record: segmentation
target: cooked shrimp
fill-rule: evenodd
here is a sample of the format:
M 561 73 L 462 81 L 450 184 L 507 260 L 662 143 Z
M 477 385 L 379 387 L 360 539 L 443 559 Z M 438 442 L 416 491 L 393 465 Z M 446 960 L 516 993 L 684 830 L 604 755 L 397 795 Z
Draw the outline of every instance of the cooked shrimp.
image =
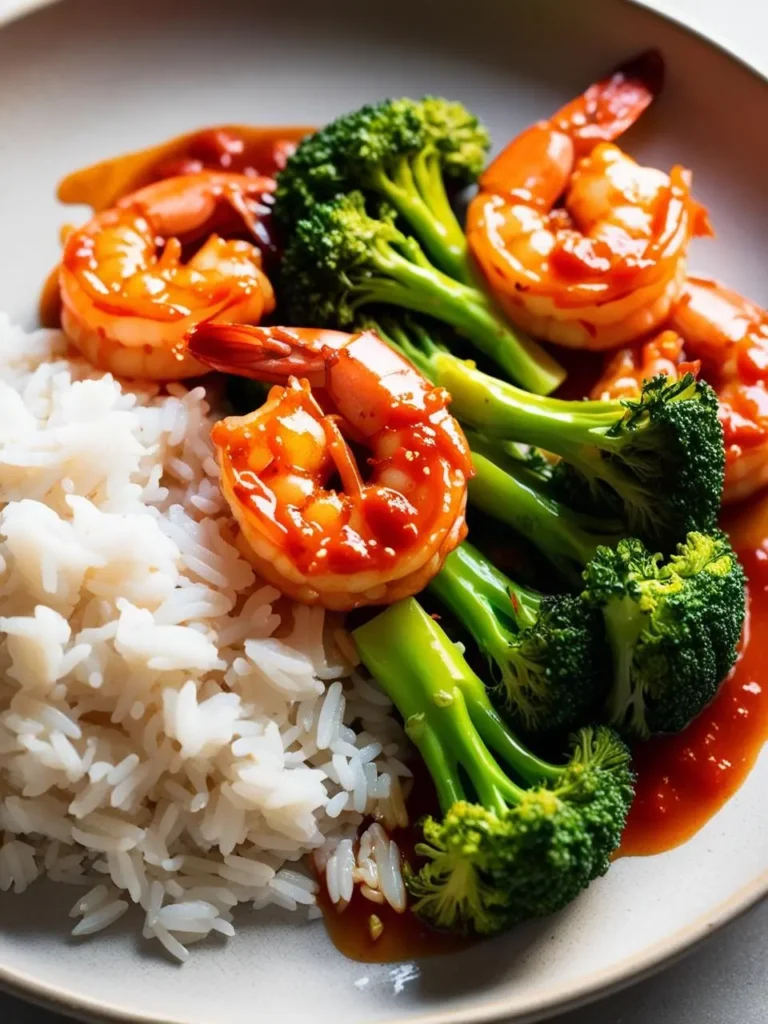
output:
M 660 84 L 659 57 L 647 54 L 592 87 L 549 119 L 538 123 L 513 140 L 480 177 L 480 191 L 469 206 L 467 234 L 471 248 L 490 286 L 511 320 L 538 337 L 568 347 L 602 350 L 620 346 L 649 332 L 666 319 L 683 286 L 688 243 L 692 235 L 710 232 L 705 212 L 690 196 L 691 174 L 678 165 L 669 174 L 639 165 L 611 142 L 632 123 L 651 102 Z
M 58 184 L 57 197 L 64 204 L 86 204 L 98 213 L 115 205 L 123 196 L 164 178 L 210 170 L 243 173 L 252 176 L 272 176 L 282 168 L 300 140 L 313 129 L 297 125 L 286 127 L 239 125 L 219 125 L 183 134 L 153 146 L 107 159 L 70 173 Z
M 212 438 L 219 462 L 223 493 L 240 528 L 242 547 L 259 574 L 296 600 L 340 610 L 395 601 L 422 590 L 466 534 L 465 513 L 468 480 L 472 472 L 468 446 L 460 428 L 447 409 L 449 394 L 432 384 L 372 332 L 353 335 L 314 329 L 201 324 L 187 342 L 194 358 L 218 370 L 281 384 L 272 388 L 264 406 L 246 416 L 226 418 L 213 426 Z M 370 474 L 361 471 L 351 444 L 370 451 Z
M 273 186 L 272 179 L 208 172 L 163 180 L 129 195 L 67 236 L 59 276 L 62 306 L 62 327 L 70 339 L 94 365 L 124 377 L 170 380 L 198 375 L 206 369 L 185 350 L 184 336 L 200 320 L 223 318 L 254 324 L 274 308 L 273 290 L 261 267 L 260 249 L 246 240 L 222 237 L 216 230 L 232 234 L 258 231 L 258 202 Z M 206 239 L 189 260 L 183 260 L 183 245 Z
M 639 346 L 624 348 L 617 351 L 610 357 L 599 380 L 592 390 L 591 399 L 608 400 L 634 397 L 638 395 L 644 382 L 662 373 L 675 379 L 687 372 L 699 373 L 701 363 L 686 361 L 683 338 L 673 330 L 666 329 Z
M 720 417 L 724 428 L 726 448 L 726 476 L 724 501 L 737 501 L 746 498 L 768 484 L 768 313 L 750 300 L 710 279 L 689 278 L 681 299 L 673 311 L 670 325 L 684 336 L 686 352 L 701 360 L 704 375 L 716 389 L 720 402 Z
M 699 369 L 718 394 L 726 448 L 725 502 L 742 501 L 768 484 L 768 313 L 749 300 L 712 280 L 690 277 L 668 321 L 671 329 L 637 349 L 618 352 L 608 365 L 604 376 L 593 392 L 594 397 L 624 397 L 639 389 L 642 380 L 659 372 L 673 375 Z M 695 357 L 696 363 L 687 362 L 690 357 Z

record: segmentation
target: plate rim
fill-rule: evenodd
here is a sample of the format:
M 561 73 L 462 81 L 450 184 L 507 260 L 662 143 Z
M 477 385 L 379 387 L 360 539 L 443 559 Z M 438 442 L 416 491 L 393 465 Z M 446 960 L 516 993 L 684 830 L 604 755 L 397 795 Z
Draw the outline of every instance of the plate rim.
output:
M 566 982 L 553 989 L 536 990 L 517 1006 L 513 997 L 507 996 L 473 1007 L 388 1018 L 379 1024 L 490 1024 L 509 1018 L 511 1024 L 529 1024 L 597 1001 L 651 977 L 693 952 L 709 938 L 768 898 L 768 873 L 766 869 L 728 898 L 702 914 L 693 922 L 611 966 L 589 973 L 576 983 Z M 0 992 L 55 1012 L 64 1012 L 71 1017 L 89 1024 L 189 1024 L 189 1019 L 134 1011 L 51 984 L 0 963 Z M 765 70 L 728 38 L 719 38 L 695 12 L 690 15 L 670 9 L 664 0 L 661 9 L 651 5 L 648 0 L 613 0 L 618 4 L 643 9 L 649 16 L 661 19 L 724 54 L 768 87 L 768 66 Z M 18 0 L 12 10 L 0 10 L 0 30 L 36 12 L 66 0 Z M 539 998 L 537 992 L 547 993 Z

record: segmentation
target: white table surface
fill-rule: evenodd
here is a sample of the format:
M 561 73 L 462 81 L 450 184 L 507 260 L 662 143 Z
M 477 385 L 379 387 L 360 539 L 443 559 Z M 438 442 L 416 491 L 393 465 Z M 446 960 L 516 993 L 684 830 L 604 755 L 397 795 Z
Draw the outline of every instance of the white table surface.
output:
M 662 972 L 598 1003 L 553 1018 L 549 1024 L 768 1024 L 768 901 L 712 938 L 677 964 Z M 768 0 L 642 0 L 648 7 L 671 14 L 722 42 L 735 53 L 768 74 Z M 0 1024 L 65 1024 L 64 1018 L 0 994 Z M 31 6 L 30 0 L 0 0 L 0 15 L 19 7 Z

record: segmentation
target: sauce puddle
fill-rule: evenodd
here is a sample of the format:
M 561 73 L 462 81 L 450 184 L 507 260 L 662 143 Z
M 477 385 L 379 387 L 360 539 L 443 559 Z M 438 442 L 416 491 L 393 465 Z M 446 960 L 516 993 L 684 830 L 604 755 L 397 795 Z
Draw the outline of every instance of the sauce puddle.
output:
M 682 734 L 656 738 L 636 746 L 633 753 L 638 778 L 637 793 L 617 856 L 652 855 L 674 848 L 694 836 L 741 786 L 768 738 L 768 647 L 765 642 L 768 625 L 768 541 L 768 500 L 764 499 L 725 524 L 748 576 L 748 613 L 739 660 L 714 701 Z
M 328 897 L 326 887 L 322 885 L 317 898 L 324 917 L 325 928 L 336 948 L 350 960 L 365 963 L 393 963 L 461 951 L 477 941 L 433 930 L 424 925 L 408 910 L 404 913 L 398 913 L 388 905 L 377 904 L 367 899 L 356 890 L 345 911 L 338 912 Z M 371 935 L 369 921 L 371 914 L 377 915 L 384 928 L 378 939 L 374 940 Z

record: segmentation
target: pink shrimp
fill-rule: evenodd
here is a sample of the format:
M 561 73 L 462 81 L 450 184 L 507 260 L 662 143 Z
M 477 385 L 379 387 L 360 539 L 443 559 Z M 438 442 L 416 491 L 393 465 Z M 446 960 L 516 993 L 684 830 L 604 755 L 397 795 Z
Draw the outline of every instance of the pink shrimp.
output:
M 419 592 L 440 569 L 445 558 L 466 536 L 465 511 L 468 480 L 472 473 L 470 454 L 462 430 L 448 411 L 449 393 L 431 384 L 405 359 L 373 333 L 349 334 L 315 329 L 202 324 L 189 336 L 188 347 L 193 358 L 218 370 L 275 383 L 264 406 L 246 416 L 226 418 L 213 426 L 212 437 L 220 468 L 222 490 L 241 531 L 244 550 L 261 576 L 298 601 L 343 611 L 369 604 L 387 604 Z M 369 451 L 370 474 L 361 471 L 351 444 Z
M 680 165 L 668 173 L 639 165 L 612 143 L 651 103 L 661 84 L 661 58 L 654 53 L 644 55 L 593 86 L 546 121 L 539 122 L 514 139 L 480 177 L 480 191 L 469 207 L 467 230 L 470 246 L 489 284 L 511 320 L 538 337 L 568 347 L 602 350 L 620 346 L 653 330 L 665 320 L 683 287 L 688 243 L 693 235 L 710 233 L 705 211 L 690 196 L 691 174 Z
M 88 223 L 68 235 L 59 272 L 62 328 L 71 340 L 91 363 L 122 377 L 173 380 L 199 375 L 206 367 L 190 356 L 183 343 L 187 333 L 198 321 L 225 318 L 254 324 L 275 307 L 271 284 L 261 268 L 261 252 L 256 245 L 237 237 L 226 238 L 221 236 L 257 232 L 260 200 L 275 187 L 272 179 L 217 172 L 205 172 L 162 180 L 120 199 L 115 206 L 94 216 Z M 188 260 L 183 259 L 183 246 L 205 240 Z
M 615 354 L 593 392 L 594 397 L 627 397 L 639 390 L 642 380 L 661 372 L 676 376 L 692 369 L 698 372 L 714 387 L 719 399 L 726 448 L 725 503 L 744 500 L 768 485 L 768 313 L 736 292 L 710 279 L 692 277 L 687 280 L 682 294 L 669 319 L 669 329 L 635 349 L 625 349 Z

